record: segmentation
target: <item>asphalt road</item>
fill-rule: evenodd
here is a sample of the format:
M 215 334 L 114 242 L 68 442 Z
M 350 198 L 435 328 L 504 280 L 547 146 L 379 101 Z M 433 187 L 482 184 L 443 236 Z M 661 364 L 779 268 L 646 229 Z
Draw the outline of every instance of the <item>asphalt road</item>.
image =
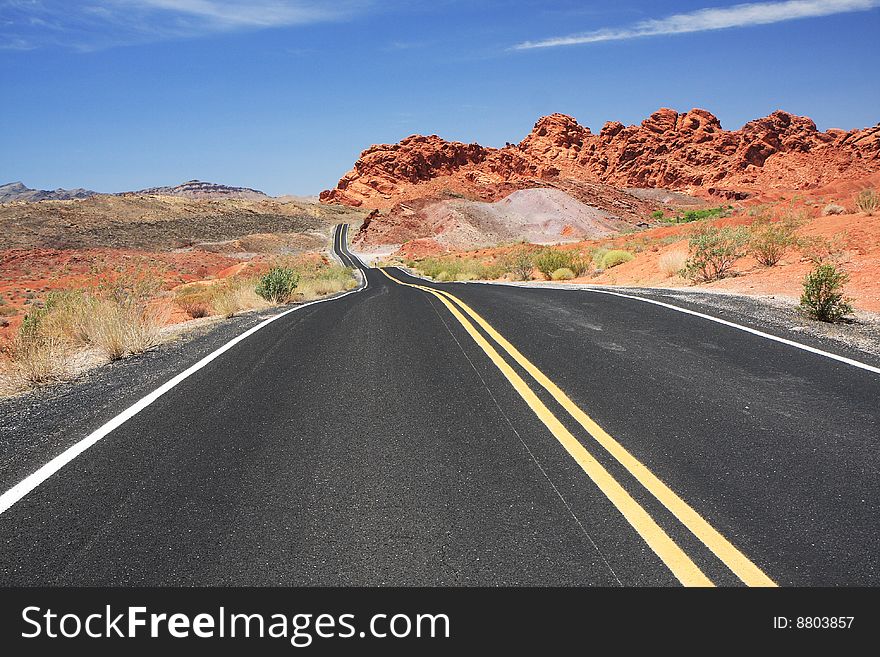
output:
M 623 585 L 880 585 L 877 521 L 880 504 L 880 375 L 716 323 L 639 301 L 594 292 L 426 282 L 397 270 L 363 269 L 367 287 L 334 300 L 299 308 L 262 327 L 189 375 L 9 505 L 0 515 L 0 583 L 34 585 Z M 341 229 L 334 246 L 344 263 L 362 267 L 346 249 Z

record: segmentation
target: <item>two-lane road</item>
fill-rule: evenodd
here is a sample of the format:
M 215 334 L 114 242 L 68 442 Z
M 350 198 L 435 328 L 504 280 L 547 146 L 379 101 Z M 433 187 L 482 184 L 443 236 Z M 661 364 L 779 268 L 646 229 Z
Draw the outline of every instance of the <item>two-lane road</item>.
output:
M 339 259 L 362 270 L 367 287 L 334 300 L 296 309 L 258 329 L 182 378 L 35 484 L 19 490 L 0 517 L 0 582 L 7 584 L 335 584 L 794 585 L 880 583 L 876 534 L 880 482 L 880 375 L 717 323 L 640 301 L 596 293 L 471 284 L 433 284 L 394 270 L 367 269 L 346 249 L 347 228 L 339 227 L 333 242 Z

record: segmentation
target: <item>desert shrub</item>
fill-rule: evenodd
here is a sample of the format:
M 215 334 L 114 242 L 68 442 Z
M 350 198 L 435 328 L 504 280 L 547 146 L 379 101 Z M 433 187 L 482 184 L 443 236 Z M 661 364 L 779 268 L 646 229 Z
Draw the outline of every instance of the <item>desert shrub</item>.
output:
M 656 220 L 663 220 L 665 214 L 663 210 L 662 209 L 658 209 L 651 213 L 651 217 Z
M 633 260 L 634 258 L 633 254 L 624 250 L 610 250 L 603 256 L 601 265 L 602 269 L 608 269 Z
M 505 255 L 502 260 L 501 265 L 504 271 L 511 274 L 517 280 L 530 280 L 532 277 L 532 272 L 534 267 L 531 254 L 524 248 L 517 248 Z
M 793 225 L 785 222 L 777 222 L 756 225 L 753 229 L 750 241 L 750 246 L 752 254 L 759 263 L 768 267 L 773 266 L 779 262 L 789 248 L 797 243 Z
M 351 289 L 358 284 L 353 277 L 351 269 L 337 265 L 322 266 L 316 270 L 302 275 L 296 289 L 297 294 L 305 300 L 309 300 Z
M 843 294 L 843 288 L 849 279 L 848 274 L 830 263 L 817 265 L 805 278 L 803 284 L 803 291 L 800 301 L 801 308 L 809 316 L 820 321 L 833 322 L 838 321 L 853 311 L 852 307 Z
M 424 275 L 439 281 L 455 281 L 486 280 L 496 279 L 509 270 L 509 264 L 503 259 L 498 262 L 487 262 L 480 258 L 474 257 L 448 257 L 436 258 L 430 257 L 411 263 L 410 267 Z
M 842 215 L 846 213 L 846 208 L 838 204 L 830 203 L 823 208 L 822 212 L 822 216 Z
M 830 239 L 820 235 L 803 236 L 798 240 L 797 245 L 804 257 L 816 265 L 828 262 L 836 262 L 840 261 L 844 254 L 845 244 L 845 234 L 836 234 Z
M 128 269 L 118 273 L 115 277 L 101 279 L 94 296 L 114 302 L 119 305 L 136 304 L 142 304 L 151 298 L 155 297 L 162 287 L 163 279 L 155 270 L 148 269 Z
M 42 353 L 57 353 L 61 344 L 68 351 L 74 348 L 92 346 L 112 361 L 129 355 L 141 353 L 158 344 L 160 340 L 160 329 L 164 322 L 158 311 L 137 300 L 133 294 L 98 296 L 93 292 L 77 291 L 65 291 L 50 294 L 42 308 L 36 309 L 24 319 L 20 332 L 20 343 L 16 349 L 22 356 L 36 362 Z M 28 379 L 40 378 L 35 374 Z
M 213 289 L 210 302 L 214 312 L 223 317 L 230 318 L 243 311 L 267 307 L 267 301 L 256 293 L 257 282 L 252 279 L 231 279 Z
M 161 335 L 160 330 L 163 323 L 157 311 L 143 305 L 131 303 L 120 303 L 109 300 L 101 300 L 92 307 L 88 323 L 85 328 L 89 343 L 96 347 L 110 360 L 117 360 L 129 355 L 140 354 L 159 344 Z
M 554 271 L 561 268 L 568 267 L 572 258 L 572 253 L 552 248 L 547 248 L 541 250 L 534 258 L 534 265 L 545 277 L 549 279 Z
M 272 303 L 279 304 L 285 303 L 290 300 L 299 281 L 299 274 L 293 269 L 289 267 L 280 267 L 276 266 L 271 269 L 259 279 L 259 281 L 255 288 L 255 292 L 264 299 Z
M 658 265 L 662 273 L 669 277 L 675 276 L 683 271 L 687 263 L 688 255 L 685 251 L 678 250 L 665 253 L 658 258 Z
M 23 323 L 18 332 L 5 349 L 8 360 L 6 368 L 13 381 L 13 388 L 41 386 L 62 380 L 68 376 L 70 368 L 69 359 L 70 354 L 68 345 L 63 339 L 43 333 L 39 326 L 39 321 L 32 318 L 30 322 Z
M 744 255 L 749 239 L 749 232 L 744 227 L 732 228 L 717 228 L 706 226 L 692 234 L 689 243 L 689 255 L 684 269 L 685 275 L 693 280 L 707 282 L 723 278 L 729 274 L 735 261 Z
M 876 191 L 872 189 L 864 189 L 855 198 L 855 205 L 858 210 L 867 214 L 870 215 L 880 207 L 880 194 Z
M 211 314 L 211 308 L 209 300 L 205 293 L 190 293 L 176 296 L 174 301 L 176 305 L 182 309 L 190 318 L 194 319 L 206 317 Z
M 90 293 L 82 291 L 57 291 L 49 294 L 44 305 L 40 322 L 43 334 L 68 342 L 71 346 L 78 347 L 90 344 L 89 325 L 93 321 L 95 308 L 101 300 Z
M 575 277 L 581 277 L 589 271 L 590 267 L 590 260 L 579 255 L 574 255 L 570 261 L 567 268 L 571 270 L 574 273 Z
M 562 280 L 570 280 L 575 278 L 575 273 L 569 268 L 564 267 L 556 270 L 552 272 L 550 276 L 551 280 L 557 281 Z

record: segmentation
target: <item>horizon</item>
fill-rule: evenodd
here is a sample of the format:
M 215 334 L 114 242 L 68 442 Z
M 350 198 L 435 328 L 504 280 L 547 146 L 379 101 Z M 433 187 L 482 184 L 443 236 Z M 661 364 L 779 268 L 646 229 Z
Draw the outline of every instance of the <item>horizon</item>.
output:
M 319 5 L 303 1 L 249 3 L 210 1 L 172 6 L 157 0 L 123 0 L 67 3 L 0 0 L 0 68 L 12 103 L 3 106 L 3 123 L 18 128 L 4 137 L 7 156 L 0 164 L 0 181 L 21 182 L 33 189 L 83 188 L 102 193 L 117 193 L 198 180 L 257 189 L 273 196 L 313 196 L 333 186 L 370 144 L 393 143 L 412 134 L 436 134 L 448 140 L 496 147 L 525 138 L 538 118 L 560 111 L 596 132 L 607 120 L 636 125 L 660 107 L 707 109 L 730 131 L 779 109 L 814 120 L 820 130 L 866 128 L 877 124 L 880 88 L 865 82 L 880 63 L 876 42 L 880 1 L 853 0 L 734 3 L 679 1 L 658 8 L 644 0 L 625 0 L 610 8 L 566 1 L 549 6 L 532 0 L 492 1 L 475 8 L 457 0 L 419 7 L 360 0 Z

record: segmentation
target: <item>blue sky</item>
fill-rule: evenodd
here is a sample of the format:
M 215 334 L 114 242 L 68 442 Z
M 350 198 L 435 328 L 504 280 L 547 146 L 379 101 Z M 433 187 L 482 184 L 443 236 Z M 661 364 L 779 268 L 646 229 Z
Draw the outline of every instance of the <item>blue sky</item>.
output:
M 779 108 L 812 117 L 820 127 L 857 128 L 880 121 L 880 46 L 880 0 L 792 0 L 738 4 L 715 0 L 586 2 L 537 0 L 433 0 L 429 2 L 394 0 L 255 0 L 0 0 L 0 122 L 1 128 L 0 183 L 19 179 L 34 188 L 83 187 L 110 192 L 199 179 L 260 188 L 271 194 L 311 194 L 332 186 L 367 146 L 421 132 L 497 146 L 522 139 L 540 115 L 565 111 L 596 131 L 609 119 L 635 124 L 660 106 L 709 109 L 730 129 Z

